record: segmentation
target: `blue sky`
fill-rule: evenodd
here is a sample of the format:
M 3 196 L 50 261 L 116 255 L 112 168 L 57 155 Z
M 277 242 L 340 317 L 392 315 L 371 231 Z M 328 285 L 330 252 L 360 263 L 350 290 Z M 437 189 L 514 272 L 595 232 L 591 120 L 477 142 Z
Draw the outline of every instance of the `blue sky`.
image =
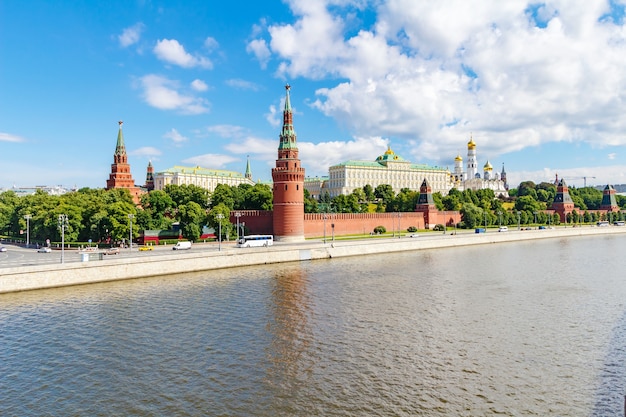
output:
M 254 179 L 269 181 L 277 154 L 285 83 L 289 83 L 301 160 L 308 176 L 326 175 L 328 166 L 348 160 L 373 160 L 390 146 L 396 153 L 413 162 L 452 168 L 457 153 L 466 159 L 466 144 L 473 135 L 481 167 L 488 160 L 499 171 L 504 163 L 512 187 L 524 180 L 551 181 L 557 173 L 574 186 L 595 185 L 626 183 L 626 28 L 624 24 L 624 0 L 603 1 L 573 0 L 534 2 L 513 0 L 449 1 L 401 0 L 275 0 L 232 2 L 202 1 L 7 1 L 0 4 L 0 187 L 51 185 L 104 188 L 113 159 L 119 120 L 123 120 L 125 142 L 135 182 L 143 185 L 148 160 L 158 172 L 177 165 L 244 171 L 249 155 Z

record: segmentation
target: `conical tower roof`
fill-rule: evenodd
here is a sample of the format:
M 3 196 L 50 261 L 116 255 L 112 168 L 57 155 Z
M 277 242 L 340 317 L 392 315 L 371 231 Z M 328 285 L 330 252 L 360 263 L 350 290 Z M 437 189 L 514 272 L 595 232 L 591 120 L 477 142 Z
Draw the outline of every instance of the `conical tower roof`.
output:
M 119 129 L 117 138 L 117 142 L 116 146 L 115 155 L 121 156 L 126 154 L 125 146 L 124 141 L 122 129 L 123 121 L 119 121 L 118 123 L 119 125 Z

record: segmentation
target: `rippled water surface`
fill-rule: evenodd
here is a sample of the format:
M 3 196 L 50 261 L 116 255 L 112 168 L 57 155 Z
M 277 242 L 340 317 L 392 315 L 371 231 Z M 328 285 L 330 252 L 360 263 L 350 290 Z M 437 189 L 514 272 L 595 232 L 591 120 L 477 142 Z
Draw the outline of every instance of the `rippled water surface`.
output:
M 608 236 L 503 244 L 223 270 L 190 275 L 137 280 L 0 296 L 0 416 L 316 416 L 533 416 L 622 416 L 626 381 L 626 280 L 623 257 L 626 237 Z

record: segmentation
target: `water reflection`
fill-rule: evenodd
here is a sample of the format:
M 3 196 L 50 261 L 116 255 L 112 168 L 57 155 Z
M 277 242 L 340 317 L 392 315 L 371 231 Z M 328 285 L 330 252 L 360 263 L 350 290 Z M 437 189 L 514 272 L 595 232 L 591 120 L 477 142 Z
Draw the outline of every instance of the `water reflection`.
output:
M 312 330 L 309 321 L 313 306 L 311 297 L 308 293 L 306 273 L 300 266 L 291 265 L 274 271 L 271 283 L 271 296 L 268 300 L 268 320 L 265 328 L 270 338 L 270 342 L 265 349 L 265 354 L 268 360 L 265 381 L 274 397 L 273 411 L 288 411 L 292 408 L 289 404 L 297 393 L 298 389 L 308 378 L 314 362 L 310 350 L 312 337 Z

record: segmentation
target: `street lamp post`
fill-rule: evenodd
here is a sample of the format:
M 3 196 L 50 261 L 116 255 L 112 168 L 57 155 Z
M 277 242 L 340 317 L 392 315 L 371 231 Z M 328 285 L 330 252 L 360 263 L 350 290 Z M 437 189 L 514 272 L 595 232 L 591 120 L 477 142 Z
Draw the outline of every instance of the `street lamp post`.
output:
M 29 230 L 29 220 L 33 217 L 29 214 L 25 214 L 27 215 L 24 215 L 24 219 L 26 219 L 27 225 L 27 232 L 26 247 L 28 248 L 30 247 Z
M 220 213 L 219 213 L 216 215 L 216 219 L 217 217 L 219 223 L 218 242 L 218 251 L 221 251 L 221 222 L 224 217 L 224 215 Z
M 134 215 L 132 214 L 128 214 L 129 222 L 129 251 L 132 251 L 132 220 L 134 217 Z
M 331 225 L 332 241 L 333 243 L 334 241 L 334 229 L 335 225 L 333 222 Z
M 324 235 L 323 242 L 326 243 L 326 224 L 327 216 L 325 213 L 323 216 L 324 225 L 324 229 L 323 233 Z
M 517 211 L 518 221 L 518 231 L 520 230 L 521 216 L 521 211 Z
M 237 222 L 237 242 L 239 242 L 240 236 L 239 224 L 239 220 L 241 216 L 241 213 L 239 212 L 237 212 L 233 215 L 235 215 Z
M 64 263 L 64 232 L 68 224 L 68 216 L 64 214 L 60 214 L 58 217 L 58 224 L 61 230 L 62 239 L 61 258 L 61 263 Z
M 502 212 L 500 211 L 498 211 L 499 221 L 499 227 L 503 226 L 502 225 Z
M 538 212 L 536 211 L 534 211 L 534 220 L 536 228 L 537 228 L 537 216 Z
M 484 214 L 484 218 L 485 230 L 486 233 L 487 225 L 487 213 L 485 210 Z

